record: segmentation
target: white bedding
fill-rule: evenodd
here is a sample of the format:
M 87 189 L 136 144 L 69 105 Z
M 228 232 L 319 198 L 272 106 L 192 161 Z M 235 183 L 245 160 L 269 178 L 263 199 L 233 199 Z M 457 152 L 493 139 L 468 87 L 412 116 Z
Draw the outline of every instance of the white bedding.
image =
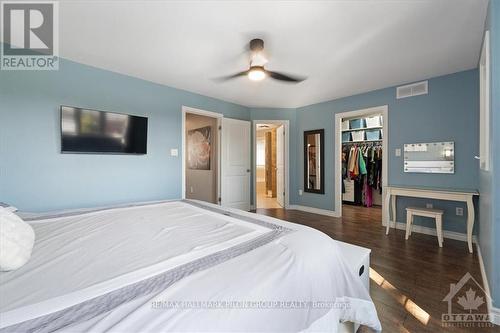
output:
M 335 332 L 339 320 L 353 321 L 381 330 L 373 303 L 358 277 L 351 272 L 341 258 L 336 243 L 320 232 L 310 228 L 266 217 L 259 217 L 260 220 L 293 230 L 266 244 L 209 268 L 194 272 L 161 291 L 141 296 L 90 319 L 66 327 L 61 330 L 76 331 L 155 332 L 178 331 L 247 331 L 289 332 L 310 330 Z M 196 207 L 184 202 L 169 202 L 150 205 L 97 211 L 79 215 L 40 220 L 32 224 L 36 234 L 36 241 L 31 261 L 17 271 L 0 273 L 0 328 L 7 328 L 11 325 L 57 311 L 131 284 L 200 258 L 258 238 L 272 231 L 267 227 Z M 237 302 L 228 307 L 207 309 L 203 302 Z M 259 215 L 229 210 L 235 213 L 254 218 Z M 301 302 L 312 302 L 325 307 L 312 307 Z M 244 307 L 245 302 L 256 302 L 250 304 L 252 308 Z

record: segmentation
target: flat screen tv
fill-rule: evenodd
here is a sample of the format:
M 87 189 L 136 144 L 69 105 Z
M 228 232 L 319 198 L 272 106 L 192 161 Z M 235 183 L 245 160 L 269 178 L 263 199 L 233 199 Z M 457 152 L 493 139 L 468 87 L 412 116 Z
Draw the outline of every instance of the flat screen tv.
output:
M 103 153 L 116 154 L 147 154 L 147 137 L 148 119 L 144 117 L 72 107 L 65 106 L 61 106 L 61 151 L 64 153 L 95 153 L 99 154 Z

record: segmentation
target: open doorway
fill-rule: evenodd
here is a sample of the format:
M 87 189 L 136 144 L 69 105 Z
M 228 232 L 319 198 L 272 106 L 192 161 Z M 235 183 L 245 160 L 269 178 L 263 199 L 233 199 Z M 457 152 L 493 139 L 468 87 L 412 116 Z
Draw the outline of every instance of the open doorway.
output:
M 335 204 L 337 215 L 342 216 L 344 211 L 350 214 L 361 213 L 376 217 L 372 220 L 382 223 L 382 208 L 388 172 L 387 158 L 388 154 L 387 145 L 388 138 L 387 134 L 388 112 L 387 106 L 383 106 L 336 114 L 335 119 L 336 145 L 335 149 L 337 162 L 335 175 L 336 179 L 335 198 Z
M 192 199 L 218 204 L 220 199 L 220 129 L 221 115 L 211 112 L 188 108 L 183 108 L 183 181 L 183 198 Z
M 254 185 L 255 191 L 254 201 L 256 209 L 263 208 L 285 208 L 287 205 L 287 170 L 288 168 L 286 155 L 287 146 L 286 123 L 278 121 L 254 122 L 254 136 L 255 140 L 254 144 L 255 152 L 255 181 Z

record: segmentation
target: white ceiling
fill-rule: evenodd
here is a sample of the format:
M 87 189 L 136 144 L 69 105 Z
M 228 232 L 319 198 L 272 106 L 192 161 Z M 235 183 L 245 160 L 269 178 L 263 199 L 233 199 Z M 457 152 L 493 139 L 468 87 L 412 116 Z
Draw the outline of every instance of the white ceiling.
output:
M 337 98 L 477 67 L 488 0 L 426 0 L 374 1 L 101 1 L 62 1 L 60 7 L 60 48 L 61 56 L 78 62 L 248 106 L 263 107 L 297 107 Z M 307 80 L 299 84 L 286 84 L 267 79 L 261 82 L 253 82 L 244 77 L 223 83 L 214 83 L 213 78 L 247 69 L 249 57 L 244 51 L 249 40 L 256 37 L 264 38 L 268 59 L 267 69 L 308 76 Z

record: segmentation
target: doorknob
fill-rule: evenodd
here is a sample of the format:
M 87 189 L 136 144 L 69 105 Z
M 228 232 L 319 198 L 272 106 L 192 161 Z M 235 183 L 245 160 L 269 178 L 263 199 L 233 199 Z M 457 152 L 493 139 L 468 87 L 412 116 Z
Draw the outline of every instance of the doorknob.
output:
M 249 173 L 250 171 L 250 169 L 246 169 L 246 172 Z

